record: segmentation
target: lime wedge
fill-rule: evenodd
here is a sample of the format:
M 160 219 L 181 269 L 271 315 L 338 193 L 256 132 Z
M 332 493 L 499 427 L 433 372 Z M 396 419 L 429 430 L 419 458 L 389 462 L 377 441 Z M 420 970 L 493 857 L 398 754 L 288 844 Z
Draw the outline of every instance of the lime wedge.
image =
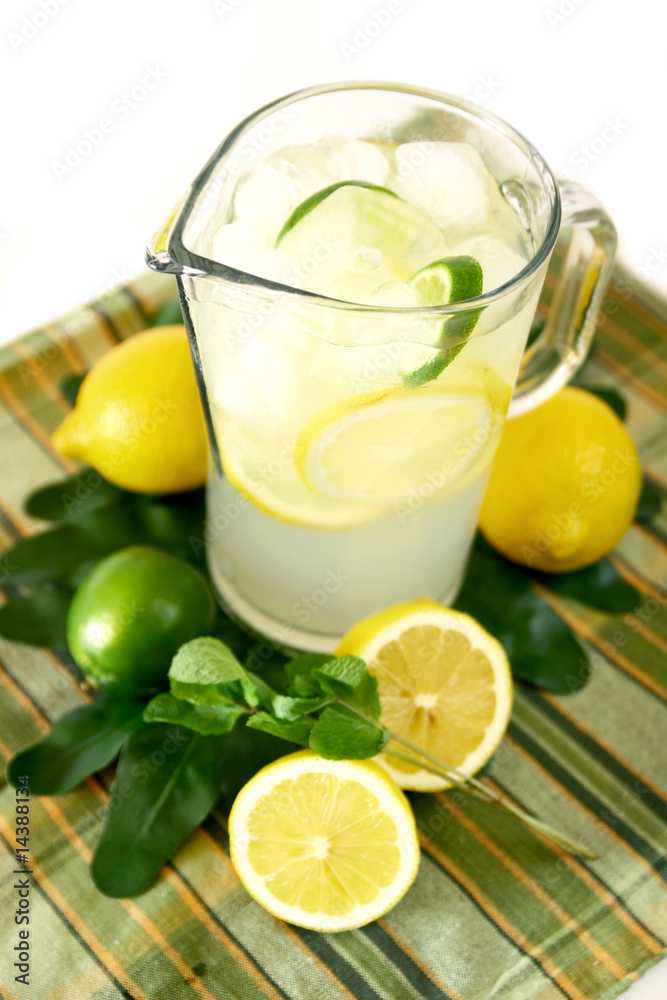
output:
M 481 266 L 476 259 L 468 255 L 460 255 L 431 262 L 413 275 L 408 284 L 416 290 L 421 306 L 428 307 L 448 304 L 473 299 L 482 294 L 483 286 L 483 274 Z M 441 351 L 422 366 L 404 377 L 404 383 L 416 387 L 437 378 L 465 346 L 465 342 L 472 332 L 482 311 L 481 309 L 475 309 L 453 316 L 444 322 L 440 335 Z
M 347 180 L 330 185 L 311 195 L 296 207 L 283 226 L 277 236 L 275 246 L 277 248 L 286 234 L 306 215 L 320 204 L 323 200 L 343 186 L 354 186 L 382 192 L 393 197 L 399 197 L 388 189 L 368 182 L 356 180 Z
M 330 296 L 332 283 L 338 298 L 368 304 L 376 287 L 391 281 L 407 282 L 412 275 L 430 261 L 444 257 L 448 248 L 443 234 L 424 209 L 410 204 L 388 190 L 365 182 L 353 181 L 339 183 L 317 193 L 297 207 L 280 231 L 276 246 L 295 263 L 297 272 L 307 290 Z

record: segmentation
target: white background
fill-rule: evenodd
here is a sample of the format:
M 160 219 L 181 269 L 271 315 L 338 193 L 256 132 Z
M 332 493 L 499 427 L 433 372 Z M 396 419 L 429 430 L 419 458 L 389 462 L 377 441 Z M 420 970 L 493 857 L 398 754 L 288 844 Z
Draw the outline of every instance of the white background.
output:
M 237 121 L 267 101 L 300 87 L 335 79 L 374 78 L 415 83 L 474 98 L 530 137 L 555 170 L 572 174 L 597 194 L 619 227 L 621 257 L 640 282 L 646 280 L 667 293 L 667 234 L 664 22 L 658 24 L 656 0 L 449 0 L 307 0 L 3 0 L 0 16 L 0 80 L 4 118 L 0 212 L 0 343 L 127 279 L 143 267 L 144 245 L 215 147 Z M 629 991 L 629 1000 L 663 1000 L 667 994 L 667 963 Z M 105 118 L 111 123 L 94 150 L 73 167 L 62 169 L 69 146 L 75 146 Z M 378 11 L 392 12 L 379 29 L 371 23 Z

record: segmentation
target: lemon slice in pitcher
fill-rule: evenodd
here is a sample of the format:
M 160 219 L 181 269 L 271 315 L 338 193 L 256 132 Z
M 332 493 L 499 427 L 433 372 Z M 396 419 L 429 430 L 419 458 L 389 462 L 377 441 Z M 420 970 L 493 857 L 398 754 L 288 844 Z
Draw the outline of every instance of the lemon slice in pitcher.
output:
M 417 389 L 396 388 L 350 397 L 316 415 L 298 434 L 294 451 L 295 464 L 303 482 L 318 496 L 360 503 L 388 505 L 403 502 L 415 490 L 427 486 L 431 495 L 448 489 L 460 491 L 473 475 L 479 475 L 490 460 L 509 396 L 509 388 L 499 377 L 480 367 L 479 380 L 448 386 L 436 383 Z

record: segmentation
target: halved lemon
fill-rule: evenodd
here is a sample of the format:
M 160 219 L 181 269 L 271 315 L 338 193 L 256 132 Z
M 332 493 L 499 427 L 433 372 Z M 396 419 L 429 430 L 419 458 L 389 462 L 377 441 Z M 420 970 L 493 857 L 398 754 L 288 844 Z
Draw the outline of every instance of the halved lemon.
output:
M 419 848 L 415 820 L 406 798 L 391 778 L 371 760 L 325 760 L 308 749 L 282 758 L 259 771 L 240 791 L 229 815 L 230 857 L 242 884 L 258 903 L 276 917 L 305 928 L 327 932 L 349 930 L 369 923 L 388 911 L 400 900 L 416 877 L 419 863 Z
M 429 485 L 440 498 L 447 487 L 458 492 L 468 482 L 468 474 L 479 475 L 491 459 L 510 390 L 503 381 L 501 389 L 492 393 L 481 378 L 477 384 L 446 387 L 438 383 L 416 389 L 396 388 L 350 397 L 316 415 L 298 434 L 294 449 L 294 461 L 302 481 L 314 494 L 334 500 L 387 506 L 407 500 L 413 491 Z
M 377 679 L 381 706 L 381 721 L 395 733 L 465 774 L 472 775 L 488 761 L 501 742 L 510 718 L 513 686 L 509 662 L 501 644 L 468 615 L 443 607 L 431 599 L 422 598 L 394 606 L 363 620 L 347 632 L 336 650 L 336 655 L 356 654 L 366 661 L 368 669 Z M 410 753 L 402 744 L 391 742 L 377 760 L 402 788 L 423 791 L 439 790 L 451 786 L 448 782 L 427 771 L 390 756 L 387 751 Z

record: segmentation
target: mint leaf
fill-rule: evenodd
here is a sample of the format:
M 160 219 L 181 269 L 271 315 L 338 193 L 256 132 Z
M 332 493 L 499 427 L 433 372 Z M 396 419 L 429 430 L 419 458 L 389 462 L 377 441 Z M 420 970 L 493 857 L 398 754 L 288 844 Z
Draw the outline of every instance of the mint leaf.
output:
M 373 675 L 366 671 L 365 675 L 361 684 L 351 691 L 346 694 L 342 700 L 347 704 L 360 710 L 375 719 L 379 719 L 381 708 L 377 680 Z
M 356 656 L 347 655 L 343 657 L 329 659 L 323 664 L 312 669 L 311 673 L 319 678 L 331 679 L 348 688 L 353 689 L 359 686 L 362 682 L 366 673 L 366 664 L 362 659 Z
M 305 718 L 292 721 L 277 719 L 273 716 L 264 712 L 257 712 L 249 717 L 246 724 L 248 728 L 254 729 L 306 747 L 309 745 L 309 736 L 314 724 L 313 719 Z
M 304 653 L 294 658 L 285 666 L 285 671 L 289 684 L 289 693 L 300 697 L 307 697 L 321 694 L 321 688 L 319 682 L 311 676 L 311 672 L 331 660 L 331 656 L 327 654 Z
M 251 705 L 257 705 L 259 698 L 257 685 L 251 674 L 242 666 L 228 647 L 219 640 L 211 637 L 201 637 L 188 642 L 179 649 L 172 661 L 169 673 L 171 691 L 177 698 L 199 705 L 226 704 L 244 700 Z
M 241 716 L 247 713 L 242 706 L 231 704 L 195 705 L 177 698 L 171 692 L 164 692 L 153 698 L 145 707 L 143 717 L 145 722 L 154 722 L 177 723 L 203 735 L 221 735 L 232 730 Z
M 323 708 L 330 700 L 323 697 L 293 697 L 282 695 L 274 695 L 271 706 L 275 717 L 282 720 L 295 720 L 301 717 Z
M 318 679 L 323 690 L 349 705 L 359 709 L 374 718 L 380 718 L 380 704 L 376 680 L 367 670 L 365 663 L 360 657 L 348 656 L 330 659 L 321 666 L 313 669 L 311 676 Z
M 342 707 L 326 707 L 310 732 L 309 746 L 323 757 L 330 759 L 357 759 L 373 757 L 380 752 L 390 739 L 390 732 L 383 727 L 377 728 Z

